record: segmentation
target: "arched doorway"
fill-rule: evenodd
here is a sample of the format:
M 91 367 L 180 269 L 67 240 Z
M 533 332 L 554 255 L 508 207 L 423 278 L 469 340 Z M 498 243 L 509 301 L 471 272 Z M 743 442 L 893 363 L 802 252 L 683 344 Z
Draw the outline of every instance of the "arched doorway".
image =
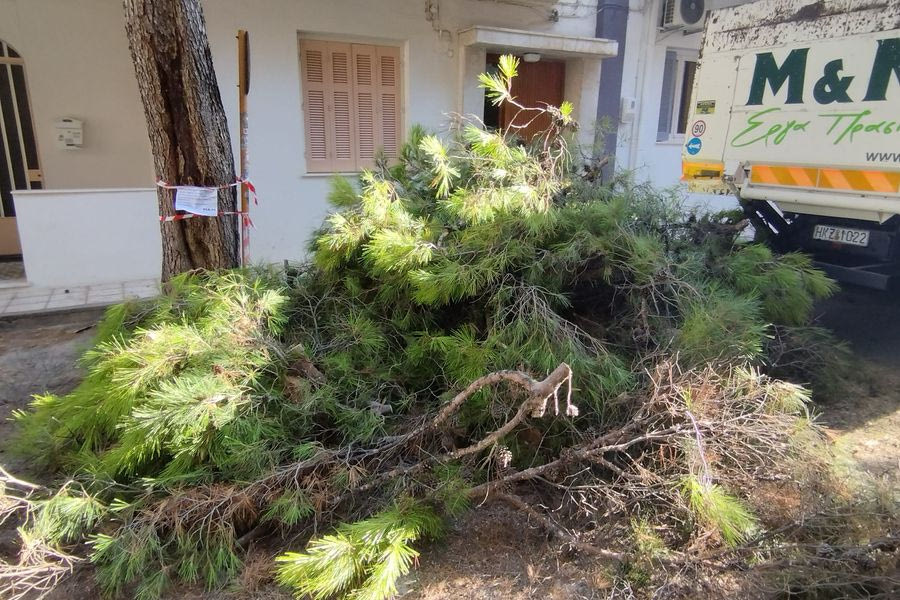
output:
M 0 39 L 0 283 L 11 280 L 24 279 L 12 191 L 26 189 L 42 189 L 41 177 L 30 104 L 27 91 L 24 61 L 18 52 L 4 41 Z

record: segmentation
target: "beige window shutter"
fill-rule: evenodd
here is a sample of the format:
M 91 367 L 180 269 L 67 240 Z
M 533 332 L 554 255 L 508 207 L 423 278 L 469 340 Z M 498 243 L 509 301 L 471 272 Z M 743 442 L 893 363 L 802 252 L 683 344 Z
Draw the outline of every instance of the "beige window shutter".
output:
M 376 116 L 377 120 L 376 135 L 376 143 L 381 147 L 388 158 L 397 158 L 400 145 L 402 141 L 402 130 L 400 110 L 401 106 L 401 73 L 400 48 L 377 46 L 376 50 L 377 54 L 377 97 Z
M 401 69 L 399 48 L 303 39 L 300 43 L 307 167 L 308 172 L 351 172 L 374 167 L 376 153 L 381 150 L 391 159 L 397 159 L 402 138 L 401 111 Z
M 376 101 L 378 96 L 377 75 L 377 63 L 378 57 L 377 46 L 354 44 L 352 48 L 353 56 L 354 91 L 357 120 L 357 136 L 355 142 L 357 152 L 359 169 L 374 167 L 374 158 L 378 143 L 377 139 L 378 131 L 376 120 Z
M 334 151 L 332 161 L 333 170 L 341 172 L 349 172 L 357 170 L 357 165 L 355 113 L 353 98 L 352 63 L 352 49 L 349 43 L 328 42 L 331 66 L 332 126 L 329 131 Z
M 302 40 L 300 45 L 303 92 L 303 108 L 305 124 L 305 133 L 307 168 L 311 172 L 325 172 L 334 171 L 333 148 L 329 133 L 331 128 L 328 108 L 331 103 L 330 67 L 328 58 L 329 50 L 327 42 L 308 40 Z

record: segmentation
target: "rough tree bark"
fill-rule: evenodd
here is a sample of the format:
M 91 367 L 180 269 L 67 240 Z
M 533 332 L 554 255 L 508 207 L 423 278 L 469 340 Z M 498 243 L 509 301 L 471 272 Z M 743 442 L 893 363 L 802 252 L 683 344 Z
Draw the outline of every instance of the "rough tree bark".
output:
M 124 0 L 125 26 L 145 113 L 157 177 L 167 182 L 180 185 L 217 186 L 235 181 L 234 163 L 226 119 L 212 62 L 200 0 Z M 162 251 L 162 280 L 166 281 L 178 273 L 195 269 L 218 269 L 238 266 L 239 252 L 237 216 L 221 216 L 216 218 L 196 218 L 161 223 Z M 219 190 L 219 211 L 236 211 L 236 187 Z M 160 215 L 174 215 L 173 191 L 157 188 Z

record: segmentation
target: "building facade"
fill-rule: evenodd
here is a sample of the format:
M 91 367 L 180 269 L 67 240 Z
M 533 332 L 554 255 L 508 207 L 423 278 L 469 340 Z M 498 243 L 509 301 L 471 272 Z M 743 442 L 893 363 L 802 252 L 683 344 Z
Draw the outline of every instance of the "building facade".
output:
M 252 208 L 250 251 L 254 263 L 302 259 L 309 236 L 327 214 L 326 196 L 332 172 L 352 175 L 370 164 L 377 148 L 394 154 L 413 124 L 440 132 L 454 113 L 473 114 L 491 124 L 502 125 L 503 115 L 490 110 L 475 79 L 505 52 L 524 56 L 520 92 L 532 102 L 571 100 L 582 127 L 579 141 L 588 153 L 593 150 L 600 100 L 611 94 L 621 111 L 604 122 L 613 132 L 617 168 L 633 169 L 637 178 L 665 186 L 678 184 L 684 110 L 701 34 L 659 29 L 663 0 L 625 0 L 619 3 L 588 0 L 336 0 L 204 0 L 207 31 L 232 140 L 238 141 L 236 31 L 247 30 L 250 36 L 249 169 L 261 201 Z M 39 286 L 78 285 L 157 276 L 161 257 L 152 162 L 143 114 L 124 31 L 120 0 L 0 0 L 0 105 L 3 139 L 0 181 L 5 188 L 0 228 L 0 253 L 11 254 L 20 246 L 28 283 Z M 600 18 L 613 9 L 627 14 L 623 43 L 598 35 Z M 601 83 L 604 66 L 619 54 L 620 90 L 605 90 Z

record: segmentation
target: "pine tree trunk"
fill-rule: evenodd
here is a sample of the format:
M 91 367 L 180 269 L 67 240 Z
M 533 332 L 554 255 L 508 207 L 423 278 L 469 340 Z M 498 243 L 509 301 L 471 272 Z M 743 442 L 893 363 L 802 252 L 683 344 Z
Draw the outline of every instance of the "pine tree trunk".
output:
M 234 163 L 226 119 L 212 62 L 200 0 L 124 0 L 125 25 L 145 113 L 157 177 L 171 184 L 213 186 L 235 182 Z M 166 281 L 178 273 L 195 269 L 218 269 L 238 266 L 239 252 L 237 216 L 215 217 L 202 217 L 161 223 L 162 251 L 162 280 Z M 174 215 L 173 191 L 158 187 L 159 215 Z M 235 211 L 236 187 L 219 190 L 219 211 Z

